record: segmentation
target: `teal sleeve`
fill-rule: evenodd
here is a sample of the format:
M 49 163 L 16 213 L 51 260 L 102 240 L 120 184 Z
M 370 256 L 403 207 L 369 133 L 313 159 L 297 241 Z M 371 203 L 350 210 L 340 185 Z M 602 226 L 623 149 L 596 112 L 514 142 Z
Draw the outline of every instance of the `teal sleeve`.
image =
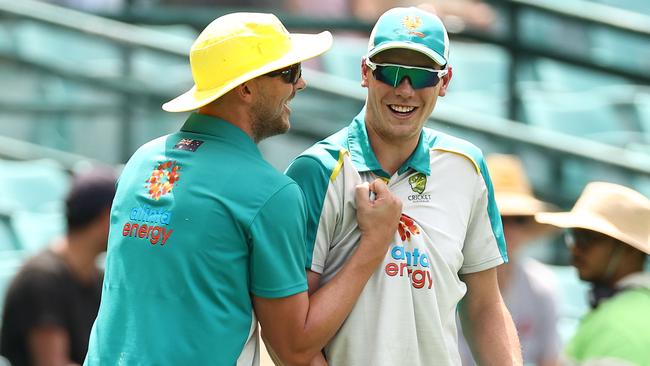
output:
M 329 183 L 330 170 L 325 167 L 319 160 L 309 156 L 299 156 L 287 169 L 286 174 L 296 182 L 301 188 L 304 194 L 306 202 L 307 217 L 306 238 L 306 247 L 307 255 L 305 264 L 305 268 L 311 268 L 313 253 L 321 215 Z
M 497 243 L 500 254 L 506 264 L 508 260 L 505 238 L 500 215 L 497 207 L 495 197 L 493 186 L 488 170 L 483 153 L 479 148 L 467 141 L 451 136 L 442 133 L 436 140 L 434 147 L 453 150 L 469 158 L 480 172 L 487 189 L 487 212 L 493 234 Z
M 481 153 L 478 157 L 478 164 L 487 189 L 488 199 L 487 205 L 488 215 L 495 238 L 501 255 L 505 263 L 508 263 L 509 259 L 507 253 L 506 241 L 501 218 L 496 202 L 493 185 L 489 173 L 486 162 Z
M 304 269 L 305 257 L 305 221 L 306 217 L 302 192 L 295 183 L 290 183 L 282 188 L 271 197 L 255 217 L 250 228 L 250 271 L 251 291 L 257 296 L 269 298 L 277 298 L 290 296 L 307 290 L 306 274 Z

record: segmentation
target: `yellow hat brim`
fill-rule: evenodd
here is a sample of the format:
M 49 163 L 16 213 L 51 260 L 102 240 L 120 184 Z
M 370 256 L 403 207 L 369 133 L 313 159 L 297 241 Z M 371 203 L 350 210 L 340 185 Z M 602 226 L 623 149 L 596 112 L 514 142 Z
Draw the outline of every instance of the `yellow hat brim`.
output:
M 316 57 L 324 53 L 332 47 L 333 41 L 333 37 L 329 31 L 325 31 L 318 34 L 291 34 L 291 50 L 281 58 L 268 63 L 262 67 L 248 72 L 233 79 L 222 86 L 208 90 L 198 91 L 195 84 L 190 90 L 166 103 L 162 105 L 162 109 L 168 112 L 185 112 L 195 110 L 214 101 L 237 86 L 247 81 L 270 72 L 276 70 Z

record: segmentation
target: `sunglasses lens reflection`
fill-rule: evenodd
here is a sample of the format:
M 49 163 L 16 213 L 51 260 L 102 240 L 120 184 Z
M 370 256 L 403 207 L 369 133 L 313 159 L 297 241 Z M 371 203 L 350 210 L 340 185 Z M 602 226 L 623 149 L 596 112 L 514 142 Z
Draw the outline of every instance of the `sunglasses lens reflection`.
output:
M 439 73 L 435 71 L 430 71 L 422 69 L 416 69 L 390 65 L 386 66 L 376 65 L 376 68 L 373 73 L 376 79 L 397 88 L 404 78 L 408 78 L 413 88 L 417 89 L 434 86 L 438 84 L 440 80 Z

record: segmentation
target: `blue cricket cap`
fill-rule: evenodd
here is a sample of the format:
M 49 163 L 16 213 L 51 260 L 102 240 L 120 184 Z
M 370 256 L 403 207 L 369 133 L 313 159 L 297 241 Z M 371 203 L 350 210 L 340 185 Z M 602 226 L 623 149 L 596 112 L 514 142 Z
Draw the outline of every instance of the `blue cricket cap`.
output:
M 370 58 L 383 51 L 397 48 L 408 49 L 422 53 L 431 58 L 436 64 L 443 66 L 447 65 L 449 50 L 449 38 L 445 27 L 440 19 L 434 14 L 428 11 L 414 7 L 399 7 L 388 10 L 380 16 L 371 33 L 366 57 Z

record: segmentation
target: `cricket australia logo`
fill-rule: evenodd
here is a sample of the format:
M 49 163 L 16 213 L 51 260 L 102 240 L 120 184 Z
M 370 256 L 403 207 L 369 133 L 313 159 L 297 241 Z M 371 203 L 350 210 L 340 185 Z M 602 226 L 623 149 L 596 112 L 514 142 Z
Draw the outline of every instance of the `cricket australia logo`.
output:
M 417 173 L 411 176 L 410 176 L 408 181 L 413 192 L 418 194 L 410 195 L 408 196 L 408 200 L 414 202 L 430 202 L 431 194 L 422 194 L 425 192 L 427 183 L 427 176 L 422 173 Z
M 413 191 L 419 194 L 423 193 L 426 187 L 427 179 L 426 175 L 425 175 L 421 173 L 416 174 L 409 177 L 409 183 Z
M 419 37 L 423 38 L 426 36 L 421 32 L 415 30 L 420 27 L 422 25 L 422 21 L 420 17 L 416 15 L 408 15 L 404 17 L 402 21 L 402 25 L 407 29 L 409 34 L 415 35 Z

